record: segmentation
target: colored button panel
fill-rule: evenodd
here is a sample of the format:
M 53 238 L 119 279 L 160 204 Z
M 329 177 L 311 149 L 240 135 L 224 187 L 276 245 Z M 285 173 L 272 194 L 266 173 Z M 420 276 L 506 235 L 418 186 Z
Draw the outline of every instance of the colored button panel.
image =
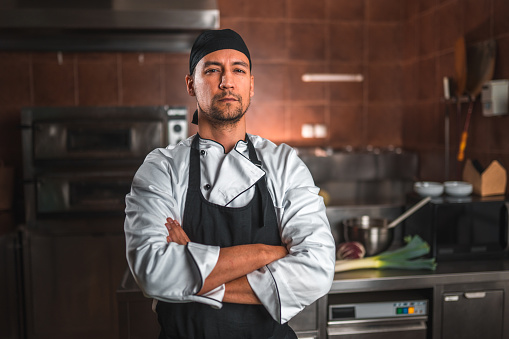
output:
M 398 307 L 396 310 L 396 314 L 414 314 L 415 310 L 414 307 Z

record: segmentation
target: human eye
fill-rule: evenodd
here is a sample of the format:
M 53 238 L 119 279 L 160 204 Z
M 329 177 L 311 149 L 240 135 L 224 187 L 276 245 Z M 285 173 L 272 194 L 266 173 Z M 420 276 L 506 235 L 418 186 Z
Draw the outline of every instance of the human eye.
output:
M 205 69 L 204 73 L 207 74 L 212 74 L 220 71 L 216 68 L 207 68 L 209 69 Z
M 233 69 L 233 71 L 234 73 L 240 75 L 248 74 L 248 72 L 247 68 L 241 65 L 238 66 Z

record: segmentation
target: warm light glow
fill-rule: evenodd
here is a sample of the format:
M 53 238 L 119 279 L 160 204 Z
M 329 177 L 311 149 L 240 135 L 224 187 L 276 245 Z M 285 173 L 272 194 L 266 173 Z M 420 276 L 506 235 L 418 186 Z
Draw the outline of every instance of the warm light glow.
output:
M 363 82 L 363 74 L 330 74 L 324 73 L 322 74 L 302 74 L 302 82 Z

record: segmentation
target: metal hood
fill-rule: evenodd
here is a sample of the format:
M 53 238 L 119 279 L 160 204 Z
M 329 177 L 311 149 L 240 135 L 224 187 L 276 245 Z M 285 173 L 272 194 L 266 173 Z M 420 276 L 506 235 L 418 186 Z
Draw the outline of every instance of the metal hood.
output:
M 0 50 L 89 51 L 163 51 L 180 52 L 189 51 L 197 35 L 204 29 L 219 29 L 219 11 L 215 0 L 47 0 L 0 0 Z

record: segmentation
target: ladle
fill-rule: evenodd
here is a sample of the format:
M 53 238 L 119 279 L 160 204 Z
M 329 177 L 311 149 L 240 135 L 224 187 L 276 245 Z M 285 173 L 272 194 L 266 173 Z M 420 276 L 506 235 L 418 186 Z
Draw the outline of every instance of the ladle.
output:
M 394 227 L 400 223 L 426 204 L 432 199 L 429 196 L 424 198 L 423 199 L 413 206 L 400 216 L 391 222 L 386 228 L 390 228 Z

